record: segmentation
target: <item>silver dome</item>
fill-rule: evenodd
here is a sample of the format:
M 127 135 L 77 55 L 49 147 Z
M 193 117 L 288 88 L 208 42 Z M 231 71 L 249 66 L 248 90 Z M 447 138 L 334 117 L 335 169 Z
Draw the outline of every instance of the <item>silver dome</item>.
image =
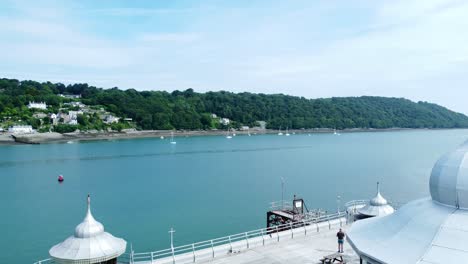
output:
M 438 160 L 432 170 L 430 181 L 430 192 L 433 200 L 439 203 L 453 207 L 467 209 L 468 207 L 468 142 L 467 142 L 454 151 L 444 155 Z
M 383 216 L 391 214 L 394 212 L 394 208 L 390 205 L 388 203 L 386 199 L 382 196 L 380 192 L 379 183 L 377 183 L 377 193 L 375 197 L 371 199 L 367 205 L 362 208 L 358 209 L 359 214 L 372 217 L 375 216 Z
M 74 236 L 78 238 L 87 238 L 96 236 L 104 232 L 104 226 L 99 222 L 95 220 L 91 213 L 90 207 L 90 203 L 88 201 L 88 208 L 87 213 L 84 219 L 75 229 L 75 231 Z
M 54 259 L 55 263 L 72 263 L 76 264 L 89 263 L 99 263 L 116 258 L 125 252 L 126 246 L 126 241 L 115 237 L 104 231 L 104 227 L 102 224 L 95 220 L 91 213 L 90 204 L 90 198 L 88 194 L 88 206 L 86 215 L 83 221 L 75 229 L 75 233 L 64 241 L 52 247 L 49 251 L 50 256 Z

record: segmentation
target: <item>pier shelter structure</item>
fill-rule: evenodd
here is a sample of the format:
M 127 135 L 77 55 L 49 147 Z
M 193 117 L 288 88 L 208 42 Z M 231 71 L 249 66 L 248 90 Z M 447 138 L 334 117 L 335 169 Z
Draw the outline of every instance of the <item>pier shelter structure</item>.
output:
M 115 237 L 109 233 L 104 231 L 104 226 L 99 222 L 95 220 L 91 213 L 90 202 L 90 197 L 88 194 L 87 208 L 87 212 L 84 219 L 75 229 L 74 235 L 68 238 L 64 241 L 52 247 L 49 252 L 53 263 L 70 264 L 92 264 L 96 263 L 105 264 L 117 264 L 117 258 L 125 252 L 126 248 L 126 241 L 120 238 Z
M 382 217 L 365 219 L 354 223 L 349 230 L 347 240 L 361 259 L 361 263 L 367 264 L 386 263 L 415 263 L 419 264 L 468 263 L 468 142 L 465 143 L 454 151 L 442 156 L 436 163 L 432 170 L 429 183 L 431 197 L 415 200 L 403 206 L 393 214 Z
M 379 217 L 388 215 L 394 213 L 394 209 L 381 194 L 380 191 L 380 187 L 378 182 L 377 184 L 377 192 L 375 197 L 370 200 L 369 201 L 364 207 L 358 208 L 354 215 L 354 216 L 356 220 L 363 219 L 371 217 Z

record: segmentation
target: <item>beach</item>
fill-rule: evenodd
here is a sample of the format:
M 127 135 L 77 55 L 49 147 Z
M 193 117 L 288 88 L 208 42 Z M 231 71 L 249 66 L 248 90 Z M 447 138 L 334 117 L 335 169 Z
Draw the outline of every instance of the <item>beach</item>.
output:
M 114 132 L 93 131 L 91 132 L 81 132 L 65 133 L 63 134 L 55 132 L 24 134 L 18 134 L 14 135 L 7 133 L 0 134 L 0 145 L 29 144 L 37 144 L 56 143 L 74 141 L 110 140 L 119 139 L 123 139 L 171 137 L 172 133 L 176 137 L 207 136 L 220 136 L 228 134 L 223 130 L 139 130 L 128 130 L 130 131 Z M 399 128 L 379 129 L 354 128 L 336 131 L 339 133 L 366 132 L 381 132 L 390 131 L 413 130 L 422 130 L 420 129 Z M 326 133 L 334 133 L 333 129 L 322 128 L 318 129 L 307 129 L 289 130 L 289 134 L 303 134 Z M 249 130 L 244 130 L 234 131 L 233 133 L 237 135 L 246 135 L 250 133 L 251 135 L 262 134 L 277 134 L 278 130 L 267 129 Z

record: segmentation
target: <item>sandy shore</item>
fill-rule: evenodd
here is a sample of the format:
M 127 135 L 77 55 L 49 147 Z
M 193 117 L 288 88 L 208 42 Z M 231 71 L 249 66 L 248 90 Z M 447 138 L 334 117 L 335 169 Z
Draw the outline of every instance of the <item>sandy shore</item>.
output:
M 6 133 L 0 135 L 0 145 L 23 144 L 39 144 L 59 142 L 78 141 L 104 140 L 119 139 L 151 138 L 170 137 L 173 131 L 167 130 L 147 130 L 145 131 L 110 132 L 88 132 L 68 133 L 62 134 L 53 132 L 49 133 L 41 133 L 17 135 L 13 135 Z M 226 131 L 220 130 L 204 130 L 186 131 L 180 130 L 178 131 L 174 131 L 174 136 L 178 137 L 183 136 L 205 136 L 226 135 Z M 337 131 L 340 133 L 363 132 L 381 132 L 390 131 L 413 130 L 422 130 L 420 129 L 411 129 L 393 128 L 391 129 L 349 129 Z M 331 133 L 334 131 L 330 129 L 308 129 L 306 130 L 290 130 L 289 133 L 294 134 Z M 260 130 L 250 131 L 251 134 L 275 134 L 279 131 L 266 129 L 267 130 Z M 248 131 L 234 131 L 238 135 L 244 135 L 248 134 Z

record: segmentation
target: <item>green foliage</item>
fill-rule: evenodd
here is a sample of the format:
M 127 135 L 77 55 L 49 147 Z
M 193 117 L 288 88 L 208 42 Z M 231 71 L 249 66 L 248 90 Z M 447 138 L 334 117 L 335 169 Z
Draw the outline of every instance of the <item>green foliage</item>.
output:
M 231 119 L 230 127 L 239 127 L 243 125 L 254 126 L 258 120 L 266 121 L 269 129 L 287 128 L 291 129 L 312 128 L 391 128 L 395 127 L 408 128 L 468 128 L 468 117 L 437 105 L 425 102 L 414 102 L 400 98 L 372 97 L 368 96 L 319 99 L 309 99 L 278 94 L 270 95 L 263 94 L 219 92 L 196 93 L 191 89 L 169 93 L 162 91 L 137 91 L 133 89 L 121 90 L 117 88 L 107 89 L 98 88 L 84 84 L 63 85 L 59 83 L 55 84 L 48 82 L 21 81 L 9 79 L 0 79 L 0 120 L 9 117 L 31 121 L 32 112 L 25 107 L 29 101 L 45 101 L 55 109 L 61 104 L 72 100 L 58 96 L 58 94 L 81 94 L 81 101 L 95 109 L 102 107 L 120 117 L 131 117 L 140 129 L 210 129 L 215 128 L 226 129 L 217 120 L 211 118 L 211 113 Z M 79 129 L 90 129 L 103 130 L 109 127 L 95 114 L 91 116 L 78 116 Z M 119 123 L 110 127 L 116 130 L 123 129 Z
M 74 132 L 77 128 L 77 126 L 73 125 L 63 124 L 59 124 L 55 126 L 54 127 L 54 131 L 60 133 L 67 133 Z

